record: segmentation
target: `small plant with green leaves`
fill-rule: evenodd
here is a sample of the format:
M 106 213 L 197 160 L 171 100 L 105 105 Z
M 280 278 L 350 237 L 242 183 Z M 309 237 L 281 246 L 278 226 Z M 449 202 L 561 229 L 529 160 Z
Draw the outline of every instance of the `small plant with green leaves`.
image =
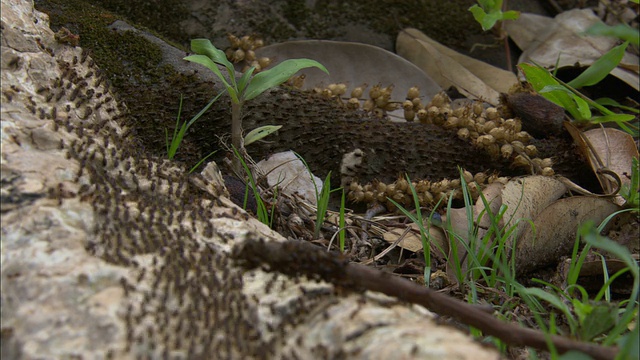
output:
M 312 67 L 317 67 L 328 74 L 327 69 L 321 64 L 314 60 L 308 59 L 289 59 L 282 62 L 270 69 L 261 71 L 254 76 L 255 67 L 249 68 L 240 78 L 236 80 L 236 72 L 233 64 L 227 58 L 224 52 L 218 49 L 207 39 L 192 39 L 191 48 L 195 55 L 186 56 L 184 59 L 204 66 L 211 70 L 223 84 L 231 99 L 232 111 L 231 121 L 232 129 L 231 134 L 232 146 L 244 155 L 244 142 L 242 136 L 242 108 L 246 102 L 258 96 L 267 90 L 285 82 L 293 75 L 301 69 Z M 253 141 L 265 136 L 278 129 L 270 125 L 269 127 L 256 131 L 260 136 L 251 137 Z M 238 160 L 234 157 L 234 167 L 239 173 L 241 169 Z M 223 67 L 227 71 L 227 76 L 223 75 L 219 66 Z
M 481 25 L 483 30 L 486 31 L 492 29 L 498 21 L 513 20 L 518 19 L 520 12 L 511 10 L 509 11 L 503 11 L 503 0 L 477 0 L 478 4 L 472 6 L 468 9 L 473 15 L 476 21 Z
M 407 217 L 418 226 L 423 248 L 423 253 L 425 262 L 424 275 L 425 286 L 429 287 L 430 283 L 432 266 L 431 263 L 431 241 L 428 229 L 435 214 L 435 211 L 439 206 L 441 200 L 434 207 L 429 218 L 427 220 L 427 225 L 425 225 L 424 217 L 423 219 L 419 198 L 415 188 L 408 175 L 406 175 L 406 179 L 411 191 L 414 202 L 415 210 L 415 215 L 391 198 L 386 198 L 395 206 Z M 438 249 L 443 253 L 442 249 Z
M 346 238 L 345 231 L 346 233 L 345 224 L 345 192 L 342 188 L 341 201 L 339 216 L 339 244 L 340 252 L 344 254 L 345 248 L 345 236 Z
M 294 152 L 295 155 L 299 158 L 306 168 L 309 174 L 314 187 L 316 198 L 316 222 L 314 232 L 314 237 L 319 238 L 321 227 L 324 222 L 329 203 L 331 193 L 333 192 L 342 190 L 343 188 L 331 189 L 331 172 L 328 173 L 323 183 L 322 189 L 319 192 L 315 181 L 314 176 L 310 168 L 302 156 Z M 345 209 L 341 209 L 342 213 Z
M 473 5 L 468 9 L 473 15 L 475 19 L 481 26 L 484 31 L 494 29 L 495 25 L 500 21 L 499 34 L 499 38 L 502 42 L 505 50 L 507 66 L 508 69 L 512 69 L 512 63 L 508 43 L 506 40 L 506 33 L 503 28 L 502 22 L 506 20 L 514 20 L 519 18 L 520 12 L 511 10 L 509 11 L 503 11 L 503 0 L 477 0 L 477 4 Z
M 567 287 L 563 290 L 546 282 L 539 280 L 537 282 L 550 288 L 553 291 L 546 291 L 540 288 L 524 288 L 520 290 L 521 295 L 532 296 L 549 303 L 563 314 L 569 327 L 571 334 L 584 341 L 597 341 L 606 345 L 621 344 L 620 353 L 617 358 L 623 359 L 630 358 L 638 358 L 638 337 L 637 333 L 638 315 L 638 296 L 640 289 L 640 277 L 637 264 L 628 250 L 619 244 L 601 235 L 600 232 L 604 226 L 616 213 L 607 218 L 597 229 L 591 221 L 583 224 L 579 229 L 571 259 L 571 264 L 567 277 Z M 592 300 L 585 289 L 577 284 L 578 276 L 587 254 L 591 248 L 599 248 L 613 255 L 624 262 L 626 266 L 610 276 L 605 259 L 601 256 L 603 267 L 603 286 Z M 633 279 L 632 293 L 628 299 L 615 304 L 612 299 L 610 288 L 614 280 L 626 273 L 630 273 Z M 587 244 L 578 255 L 578 245 L 582 239 Z M 559 332 L 551 322 L 549 329 L 553 329 L 552 333 Z M 547 328 L 541 319 L 537 320 L 542 328 Z M 634 330 L 624 335 L 632 325 Z
M 636 158 L 632 158 L 632 164 L 631 175 L 629 184 L 623 184 L 619 194 L 626 200 L 626 206 L 636 210 L 636 212 L 640 212 L 640 161 Z
M 166 141 L 167 153 L 169 160 L 173 160 L 182 141 L 187 131 L 213 104 L 223 93 L 220 93 L 213 98 L 205 107 L 190 120 L 188 122 L 186 121 L 180 125 L 180 121 L 183 99 L 181 95 L 176 123 L 173 134 L 169 140 L 169 135 L 167 130 L 165 128 L 165 137 Z
M 614 122 L 623 130 L 634 136 L 638 135 L 638 126 L 630 123 L 635 119 L 635 115 L 615 113 L 604 106 L 607 105 L 620 105 L 611 99 L 605 98 L 593 101 L 575 89 L 582 87 L 595 85 L 605 78 L 620 63 L 628 45 L 628 41 L 613 48 L 596 61 L 577 77 L 568 83 L 562 81 L 540 65 L 522 63 L 519 67 L 534 90 L 550 101 L 560 106 L 570 113 L 573 118 L 579 122 L 601 123 Z M 598 110 L 603 115 L 599 116 L 593 116 L 591 108 Z M 632 112 L 639 113 L 638 109 L 626 109 Z

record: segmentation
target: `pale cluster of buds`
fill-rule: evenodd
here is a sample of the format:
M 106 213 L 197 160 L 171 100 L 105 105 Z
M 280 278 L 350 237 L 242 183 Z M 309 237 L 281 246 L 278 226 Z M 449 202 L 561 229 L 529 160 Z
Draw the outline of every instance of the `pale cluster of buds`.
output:
M 375 85 L 367 92 L 368 98 L 363 97 L 368 86 L 366 83 L 360 85 L 351 90 L 347 98 L 348 86 L 343 83 L 333 83 L 323 88 L 317 87 L 313 89 L 314 92 L 328 98 L 336 98 L 340 103 L 344 104 L 348 108 L 353 110 L 362 109 L 373 114 L 378 118 L 382 118 L 386 116 L 387 112 L 396 110 L 402 107 L 400 103 L 391 100 L 391 95 L 394 88 L 394 84 L 384 87 L 380 84 Z M 297 80 L 292 78 L 291 83 Z
M 225 50 L 225 54 L 228 60 L 234 63 L 244 63 L 245 65 L 242 71 L 244 72 L 251 67 L 255 67 L 255 72 L 259 72 L 269 66 L 271 62 L 271 59 L 267 57 L 256 58 L 255 50 L 265 45 L 264 44 L 263 40 L 259 38 L 251 36 L 243 36 L 239 38 L 232 34 L 227 34 L 227 38 L 231 46 Z
M 389 198 L 403 206 L 412 206 L 414 201 L 411 188 L 413 187 L 421 205 L 426 206 L 432 206 L 436 204 L 440 201 L 441 206 L 446 206 L 449 197 L 456 199 L 462 199 L 463 194 L 460 179 L 434 181 L 434 182 L 426 180 L 412 181 L 411 186 L 405 178 L 400 178 L 393 183 L 388 184 L 378 181 L 362 185 L 355 181 L 350 183 L 348 196 L 350 201 L 371 203 L 375 201 L 385 205 L 389 208 L 395 207 Z M 474 175 L 467 171 L 463 171 L 463 178 L 468 185 L 469 192 L 473 199 L 476 200 L 479 194 L 477 185 L 482 186 L 496 182 L 506 184 L 508 178 L 495 175 L 488 175 L 483 172 L 478 173 Z

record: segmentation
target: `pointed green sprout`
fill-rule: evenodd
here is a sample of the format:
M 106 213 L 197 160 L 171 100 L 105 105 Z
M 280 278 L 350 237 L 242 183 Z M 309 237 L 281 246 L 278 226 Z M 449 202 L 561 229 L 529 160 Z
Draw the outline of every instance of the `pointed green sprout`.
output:
M 263 71 L 251 77 L 255 69 L 254 67 L 250 68 L 236 83 L 235 69 L 232 63 L 228 61 L 224 52 L 218 49 L 208 39 L 193 39 L 190 46 L 196 55 L 187 56 L 183 59 L 200 64 L 208 68 L 222 81 L 230 95 L 233 102 L 238 103 L 253 99 L 265 91 L 286 82 L 289 78 L 302 69 L 312 67 L 316 67 L 328 74 L 328 70 L 321 64 L 315 60 L 307 59 L 292 59 L 286 60 L 268 70 Z M 221 65 L 225 67 L 229 77 L 224 76 L 217 65 Z
M 261 72 L 253 76 L 256 67 L 252 67 L 236 81 L 236 74 L 234 66 L 226 57 L 225 53 L 217 48 L 208 39 L 193 39 L 190 46 L 195 54 L 184 58 L 185 60 L 200 64 L 210 69 L 220 80 L 224 85 L 232 100 L 232 145 L 241 153 L 244 148 L 241 125 L 242 109 L 244 102 L 253 99 L 269 89 L 282 84 L 300 70 L 311 67 L 316 67 L 328 74 L 328 70 L 321 64 L 314 60 L 308 59 L 290 59 L 282 62 L 270 69 Z M 261 138 L 276 130 L 272 128 L 256 129 Z M 234 167 L 237 171 L 241 170 L 240 164 L 236 160 Z M 223 66 L 227 73 L 225 77 L 219 66 Z M 247 139 L 253 141 L 257 140 L 253 135 Z
M 483 30 L 486 31 L 494 27 L 494 26 L 498 21 L 509 20 L 514 20 L 518 18 L 520 14 L 518 11 L 510 11 L 502 12 L 502 6 L 503 0 L 477 0 L 478 4 L 474 5 L 468 9 L 473 15 L 476 21 L 481 25 Z

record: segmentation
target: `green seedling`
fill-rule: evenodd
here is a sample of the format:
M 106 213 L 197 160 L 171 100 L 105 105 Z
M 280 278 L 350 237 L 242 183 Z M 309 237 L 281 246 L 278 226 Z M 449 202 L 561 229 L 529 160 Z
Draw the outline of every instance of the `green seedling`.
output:
M 211 70 L 223 84 L 231 99 L 232 107 L 232 135 L 232 144 L 240 153 L 244 153 L 241 122 L 244 103 L 258 96 L 267 90 L 283 83 L 300 70 L 311 67 L 316 67 L 328 74 L 327 70 L 322 64 L 310 59 L 288 59 L 267 70 L 258 73 L 253 76 L 256 67 L 252 67 L 236 80 L 236 72 L 232 63 L 228 61 L 224 52 L 218 49 L 207 39 L 192 39 L 191 48 L 195 55 L 186 56 L 184 59 L 204 66 Z M 234 157 L 236 170 L 240 170 L 240 165 Z M 226 71 L 227 75 L 223 75 L 220 66 Z
M 587 121 L 594 123 L 614 122 L 624 130 L 632 135 L 637 135 L 637 128 L 629 122 L 635 119 L 635 116 L 630 114 L 617 114 L 585 96 L 568 84 L 563 82 L 541 66 L 523 63 L 518 66 L 532 86 L 535 91 L 539 93 L 548 100 L 562 107 L 571 114 L 576 121 Z M 592 116 L 591 108 L 597 109 L 604 116 Z
M 425 222 L 422 215 L 419 198 L 414 186 L 411 181 L 410 177 L 406 174 L 406 179 L 410 188 L 414 202 L 416 213 L 414 214 L 392 199 L 387 197 L 388 200 L 392 203 L 407 217 L 418 226 L 420 233 L 423 249 L 423 253 L 425 262 L 424 275 L 425 286 L 429 288 L 432 267 L 431 262 L 431 241 L 428 229 L 435 214 L 435 210 L 439 205 L 441 200 L 437 203 L 428 220 L 428 224 L 425 228 Z M 438 249 L 443 253 L 442 249 Z
M 486 31 L 492 29 L 498 21 L 510 20 L 514 20 L 518 18 L 520 14 L 518 11 L 502 11 L 503 0 L 477 0 L 478 4 L 474 5 L 468 9 L 473 15 L 476 21 L 481 25 L 483 30 Z
M 623 184 L 619 194 L 626 200 L 626 205 L 632 208 L 637 212 L 640 212 L 640 164 L 638 158 L 632 158 L 632 164 L 630 184 Z
M 552 291 L 547 291 L 540 288 L 530 288 L 522 289 L 520 293 L 535 297 L 548 303 L 561 312 L 564 316 L 572 334 L 585 341 L 591 341 L 597 338 L 607 346 L 617 342 L 627 343 L 630 347 L 628 351 L 632 351 L 633 344 L 629 345 L 627 339 L 620 335 L 628 330 L 630 323 L 637 317 L 638 305 L 637 298 L 639 285 L 638 268 L 633 258 L 627 249 L 607 238 L 599 235 L 603 228 L 618 212 L 605 219 L 597 229 L 592 222 L 585 223 L 579 228 L 571 260 L 571 264 L 568 275 L 566 288 L 563 290 L 549 283 L 537 279 L 533 280 L 547 287 Z M 581 286 L 577 284 L 578 275 L 587 254 L 593 248 L 599 248 L 608 252 L 624 262 L 626 267 L 610 276 L 607 270 L 606 263 L 602 255 L 604 284 L 596 296 L 591 300 L 586 290 Z M 634 282 L 632 293 L 628 300 L 616 304 L 612 302 L 610 294 L 610 287 L 614 280 L 625 273 L 629 273 L 633 276 Z M 577 249 L 581 239 L 587 243 L 579 255 Z M 635 345 L 637 354 L 637 342 Z
M 165 128 L 165 133 L 167 152 L 169 160 L 171 160 L 174 158 L 186 132 L 193 124 L 196 121 L 200 118 L 223 93 L 222 92 L 216 96 L 197 114 L 188 122 L 185 121 L 180 127 L 180 121 L 183 99 L 181 95 L 176 123 L 173 134 L 170 141 L 169 138 L 168 132 Z
M 345 192 L 343 188 L 341 198 L 341 202 L 339 216 L 339 244 L 340 252 L 344 254 L 345 246 L 345 235 L 346 231 L 345 226 Z
M 260 194 L 258 187 L 251 171 L 238 150 L 233 148 L 234 155 L 238 160 L 243 168 L 246 175 L 249 180 L 247 184 L 247 188 L 245 194 L 244 208 L 246 209 L 247 201 L 249 194 L 249 189 L 251 190 L 256 201 L 257 209 L 257 213 L 256 215 L 259 221 L 270 227 L 271 225 L 271 219 L 269 213 L 265 204 Z
M 314 237 L 319 238 L 321 227 L 324 222 L 329 203 L 330 198 L 330 194 L 335 191 L 339 191 L 343 189 L 341 188 L 331 190 L 330 185 L 331 172 L 329 172 L 324 181 L 323 186 L 321 191 L 318 191 L 315 180 L 314 181 L 314 176 L 310 168 L 300 154 L 293 152 L 299 158 L 306 168 L 310 176 L 311 181 L 314 187 L 316 198 L 317 207 L 316 214 L 316 222 L 314 232 Z M 342 208 L 341 211 L 345 211 Z

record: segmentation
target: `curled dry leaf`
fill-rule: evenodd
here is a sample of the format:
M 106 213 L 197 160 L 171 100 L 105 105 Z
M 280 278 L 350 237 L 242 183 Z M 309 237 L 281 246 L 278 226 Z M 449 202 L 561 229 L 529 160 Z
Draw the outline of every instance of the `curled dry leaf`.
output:
M 539 267 L 551 264 L 570 252 L 575 242 L 577 229 L 583 223 L 588 220 L 599 223 L 615 211 L 620 210 L 619 206 L 605 199 L 592 197 L 573 197 L 558 200 L 546 208 L 535 219 L 532 226 L 526 228 L 524 233 L 518 240 L 516 246 L 516 269 L 520 272 L 527 272 Z
M 593 152 L 589 151 L 587 157 L 592 168 L 596 174 L 600 167 L 596 161 L 596 156 L 602 161 L 602 165 L 607 169 L 612 171 L 617 174 L 621 181 L 622 185 L 629 186 L 632 166 L 632 159 L 640 157 L 633 137 L 628 133 L 612 128 L 601 128 L 589 130 L 583 133 L 584 138 L 592 145 Z M 598 176 L 605 192 L 613 187 L 608 183 L 609 179 L 602 176 Z M 622 205 L 626 202 L 621 196 L 617 196 L 614 200 L 616 204 Z
M 320 40 L 302 40 L 282 43 L 266 46 L 256 50 L 257 56 L 273 58 L 275 64 L 290 58 L 308 58 L 318 61 L 328 69 L 329 75 L 315 68 L 306 69 L 301 72 L 306 75 L 302 89 L 311 89 L 315 87 L 323 87 L 333 83 L 346 83 L 349 87 L 347 94 L 354 88 L 366 83 L 371 87 L 379 82 L 382 86 L 395 85 L 391 97 L 391 101 L 404 101 L 408 90 L 414 86 L 418 87 L 425 103 L 441 90 L 440 86 L 415 65 L 399 56 L 383 49 L 366 44 L 347 42 Z
M 396 50 L 398 54 L 420 67 L 443 88 L 447 88 L 452 85 L 456 86 L 461 93 L 471 98 L 482 99 L 497 106 L 500 92 L 507 92 L 512 85 L 517 82 L 516 76 L 512 73 L 461 54 L 442 45 L 433 40 L 418 30 L 409 28 L 400 32 L 396 41 Z
M 596 256 L 596 260 L 585 260 L 582 264 L 577 282 L 588 291 L 598 292 L 601 289 L 604 272 L 602 259 Z M 633 289 L 633 277 L 622 277 L 614 281 L 611 287 L 611 292 L 615 294 L 623 294 L 628 295 L 632 293 Z M 555 285 L 562 287 L 566 287 L 572 259 L 568 258 L 558 266 L 559 279 L 556 280 Z M 621 260 L 608 258 L 610 259 L 604 259 L 607 271 L 610 277 L 618 271 L 627 267 L 627 264 Z M 636 262 L 638 259 L 637 254 L 635 256 Z
M 505 187 L 502 194 L 503 205 L 508 206 L 503 219 L 505 227 L 517 226 L 515 233 L 516 237 L 521 237 L 529 226 L 527 219 L 533 219 L 547 207 L 562 196 L 567 190 L 564 184 L 555 178 L 542 176 L 531 176 L 512 180 Z

